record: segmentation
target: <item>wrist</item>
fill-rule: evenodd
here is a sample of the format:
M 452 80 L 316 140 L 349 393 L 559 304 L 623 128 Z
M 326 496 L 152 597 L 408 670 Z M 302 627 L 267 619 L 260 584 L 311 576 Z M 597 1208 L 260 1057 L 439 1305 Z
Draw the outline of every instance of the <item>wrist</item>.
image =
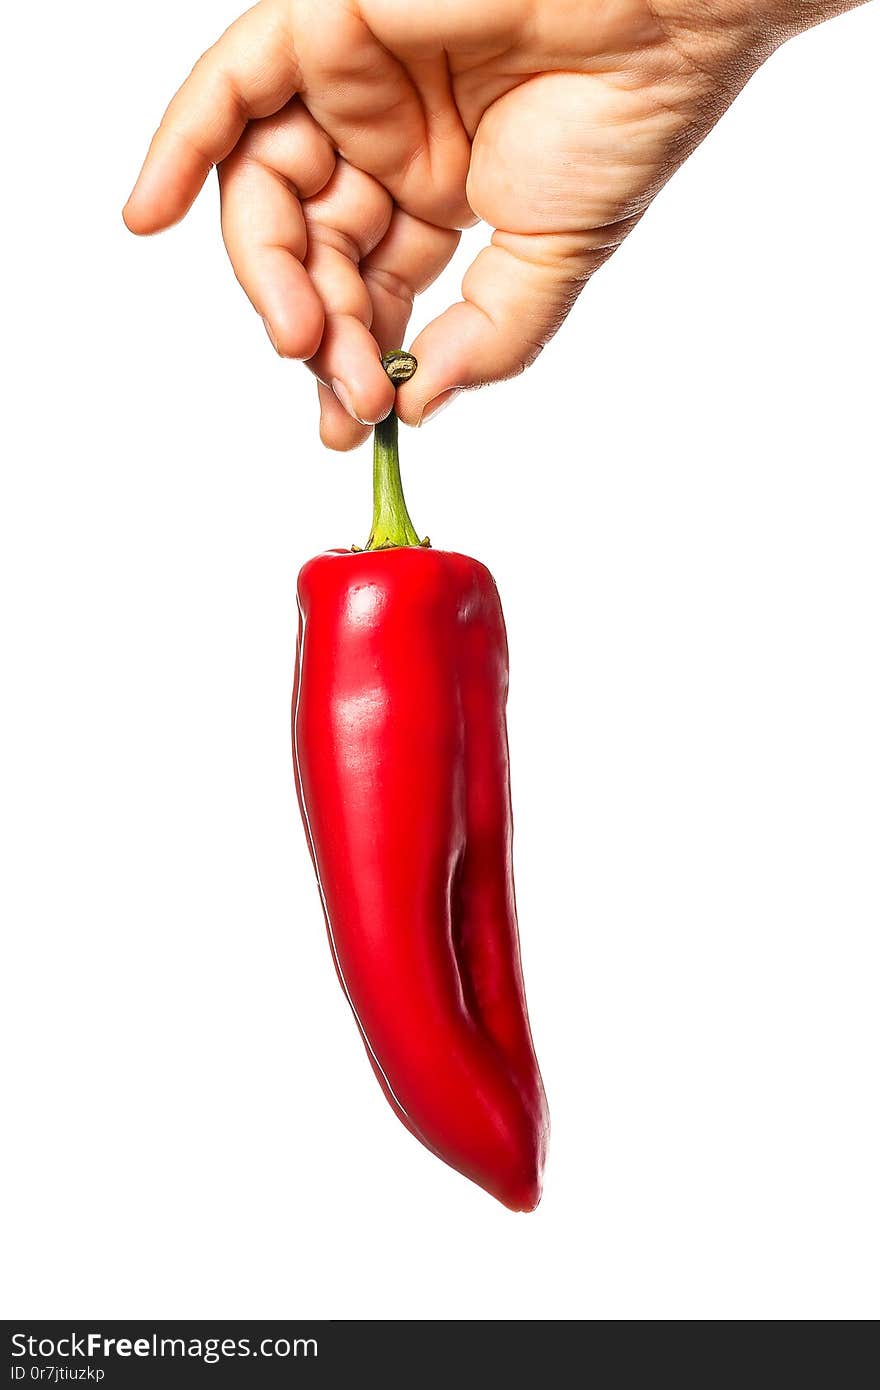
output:
M 669 39 L 690 62 L 728 87 L 739 88 L 783 42 L 808 28 L 862 4 L 865 0 L 760 0 L 756 3 L 744 0 L 650 0 L 652 12 Z

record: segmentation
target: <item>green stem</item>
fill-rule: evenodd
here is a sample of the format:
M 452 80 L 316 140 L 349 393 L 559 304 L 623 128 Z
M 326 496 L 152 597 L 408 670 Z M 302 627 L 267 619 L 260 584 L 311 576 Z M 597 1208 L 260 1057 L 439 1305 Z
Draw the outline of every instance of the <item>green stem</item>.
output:
M 426 544 L 420 540 L 409 515 L 404 497 L 400 469 L 398 446 L 398 417 L 393 407 L 388 416 L 376 425 L 374 430 L 373 493 L 374 500 L 372 528 L 365 549 L 370 550 Z M 382 360 L 384 368 L 395 386 L 409 379 L 415 372 L 417 365 L 416 359 L 401 350 L 385 354 Z

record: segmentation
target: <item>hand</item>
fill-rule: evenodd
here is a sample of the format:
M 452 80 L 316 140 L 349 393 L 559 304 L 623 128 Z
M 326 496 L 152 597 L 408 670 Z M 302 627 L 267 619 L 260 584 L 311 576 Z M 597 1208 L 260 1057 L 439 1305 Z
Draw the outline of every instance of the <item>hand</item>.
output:
M 412 345 L 421 369 L 397 394 L 397 413 L 411 425 L 426 419 L 458 389 L 508 377 L 527 366 L 556 331 L 585 283 L 636 224 L 660 188 L 708 131 L 758 65 L 790 33 L 849 5 L 785 0 L 774 6 L 735 0 L 691 6 L 684 0 L 260 0 L 202 57 L 164 115 L 123 216 L 136 234 L 156 233 L 184 216 L 214 163 L 219 169 L 223 235 L 234 269 L 281 356 L 305 359 L 319 380 L 322 440 L 333 449 L 353 448 L 394 405 L 393 390 L 379 362 L 381 351 L 401 345 L 415 295 L 432 283 L 453 254 L 461 229 L 480 217 L 497 230 L 463 278 L 463 298 L 430 323 Z

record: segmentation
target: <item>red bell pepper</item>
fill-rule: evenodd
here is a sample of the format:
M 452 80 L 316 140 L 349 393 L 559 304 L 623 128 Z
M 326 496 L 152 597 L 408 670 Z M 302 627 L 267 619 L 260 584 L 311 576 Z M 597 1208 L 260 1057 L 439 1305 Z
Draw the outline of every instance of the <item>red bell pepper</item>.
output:
M 299 577 L 300 632 L 293 709 L 294 765 L 301 811 L 318 882 L 336 969 L 378 1080 L 398 1117 L 425 1146 L 514 1210 L 533 1210 L 540 1198 L 548 1125 L 546 1102 L 529 1029 L 520 963 L 511 854 L 512 826 L 505 708 L 508 682 L 507 642 L 500 600 L 490 572 L 474 559 L 421 546 L 403 501 L 397 452 L 397 416 L 393 413 L 376 428 L 374 452 L 374 525 L 366 551 L 330 551 L 306 563 Z M 415 360 L 398 352 L 385 358 L 391 380 L 407 379 Z

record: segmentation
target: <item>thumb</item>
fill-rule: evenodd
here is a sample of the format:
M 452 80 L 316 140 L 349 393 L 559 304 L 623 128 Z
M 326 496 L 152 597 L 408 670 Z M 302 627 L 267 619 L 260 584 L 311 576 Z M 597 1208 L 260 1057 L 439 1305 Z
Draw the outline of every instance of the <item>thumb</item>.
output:
M 449 397 L 448 392 L 498 381 L 518 374 L 531 364 L 565 319 L 587 280 L 619 243 L 629 226 L 574 233 L 523 234 L 495 231 L 490 246 L 481 251 L 467 271 L 462 286 L 463 298 L 426 326 L 411 347 L 420 364 L 418 373 L 397 392 L 397 412 L 406 423 L 414 426 L 428 419 Z

